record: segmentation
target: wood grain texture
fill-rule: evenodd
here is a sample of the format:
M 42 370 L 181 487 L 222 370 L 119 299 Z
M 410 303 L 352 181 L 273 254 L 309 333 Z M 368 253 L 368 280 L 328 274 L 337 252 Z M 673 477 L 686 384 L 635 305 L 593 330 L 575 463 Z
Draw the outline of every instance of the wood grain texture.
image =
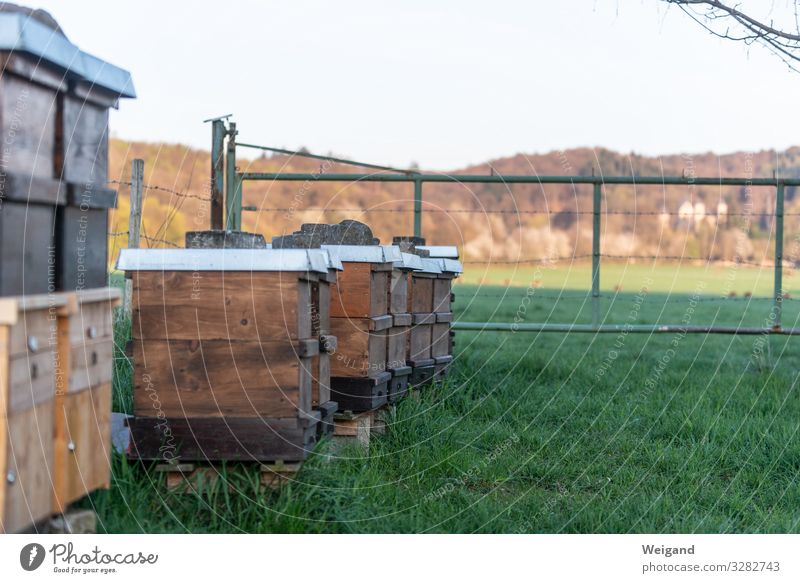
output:
M 129 457 L 148 460 L 213 461 L 303 461 L 315 445 L 317 429 L 315 422 L 303 426 L 294 419 L 250 418 L 228 417 L 224 419 L 206 418 L 150 418 L 136 417 L 131 422 L 131 443 Z
M 371 316 L 371 296 L 372 276 L 371 264 L 363 263 L 343 262 L 343 271 L 338 273 L 337 281 L 330 286 L 331 299 L 330 314 L 332 318 L 359 318 Z
M 411 275 L 412 281 L 409 291 L 409 311 L 412 313 L 429 313 L 433 311 L 433 286 L 434 279 L 429 277 L 425 277 L 418 275 Z
M 432 339 L 431 342 L 431 357 L 445 356 L 449 354 L 449 339 L 450 325 L 447 323 L 436 323 L 431 328 Z
M 55 371 L 56 357 L 55 353 L 48 350 L 34 354 L 28 354 L 12 357 L 9 362 L 10 386 L 9 410 L 11 414 L 28 409 L 38 404 L 52 399 L 55 391 Z
M 393 327 L 387 333 L 387 369 L 391 370 L 396 368 L 405 366 L 409 329 L 406 327 Z
M 55 91 L 29 82 L 13 75 L 3 75 L 0 79 L 0 123 L 4 144 L 4 167 L 9 170 L 33 176 L 52 178 L 54 174 L 54 158 L 56 135 L 56 120 L 57 100 Z
M 341 377 L 359 377 L 374 376 L 379 373 L 386 370 L 386 330 L 376 331 L 370 331 L 371 322 L 369 318 L 352 319 L 338 318 L 332 318 L 332 334 L 337 337 L 338 350 L 331 356 L 331 375 Z
M 4 260 L 0 264 L 0 296 L 15 296 L 25 294 L 47 294 L 53 271 L 49 249 L 53 242 L 53 226 L 55 218 L 55 207 L 6 201 L 0 208 L 0 251 Z
M 172 340 L 174 341 L 138 340 L 134 342 L 134 411 L 137 416 L 153 417 L 159 414 L 180 417 L 218 417 L 222 416 L 245 417 L 253 416 L 296 417 L 307 398 L 300 395 L 299 362 L 291 345 L 279 342 L 245 342 Z
M 113 338 L 113 302 L 105 299 L 97 301 L 78 303 L 77 311 L 70 317 L 70 342 L 75 345 L 98 338 Z
M 71 365 L 69 381 L 69 392 L 81 391 L 91 387 L 111 382 L 113 370 L 113 352 L 114 342 L 112 336 L 78 343 L 72 347 L 70 357 Z
M 56 401 L 55 408 L 54 463 L 54 493 L 53 502 L 55 511 L 63 512 L 69 504 L 100 488 L 108 488 L 110 484 L 111 435 L 111 383 L 106 383 L 86 390 L 61 396 Z
M 425 325 L 416 325 L 411 327 L 409 333 L 409 349 L 407 357 L 407 361 L 417 361 L 431 358 L 432 325 Z
M 298 339 L 299 298 L 298 293 L 299 279 L 296 273 L 195 272 L 176 272 L 135 272 L 132 276 L 134 287 L 134 309 L 132 331 L 134 338 L 146 339 L 203 340 L 267 340 Z M 302 337 L 310 337 L 310 332 Z
M 407 313 L 408 299 L 408 282 L 409 278 L 407 272 L 396 269 L 391 272 L 390 288 L 389 311 L 393 314 Z
M 63 159 L 62 178 L 70 183 L 93 184 L 105 185 L 108 178 L 108 109 L 91 103 L 71 95 L 67 95 L 58 101 L 61 108 L 59 119 L 61 123 L 57 130 L 62 132 L 58 140 L 61 146 Z
M 370 316 L 381 316 L 389 313 L 389 299 L 392 271 L 381 271 L 373 270 L 371 276 L 370 307 Z
M 56 251 L 56 286 L 58 290 L 67 291 L 106 287 L 107 283 L 108 255 L 108 210 L 65 206 L 57 208 L 55 237 Z
M 451 291 L 452 278 L 446 277 L 437 277 L 433 282 L 433 311 L 438 313 L 441 312 L 451 312 L 451 303 L 450 299 Z
M 53 457 L 53 434 L 54 418 L 53 400 L 48 400 L 32 408 L 12 414 L 8 419 L 8 438 L 4 476 L 13 475 L 13 484 L 5 480 L 6 493 L 3 511 L 0 517 L 0 531 L 9 532 L 17 532 L 29 525 L 49 515 L 52 508 L 52 490 L 51 477 Z
M 51 341 L 55 339 L 58 329 L 55 310 L 51 313 L 48 309 L 33 309 L 19 313 L 17 324 L 10 329 L 10 338 L 9 355 L 14 357 L 31 353 L 31 346 L 38 347 L 39 352 L 49 350 Z

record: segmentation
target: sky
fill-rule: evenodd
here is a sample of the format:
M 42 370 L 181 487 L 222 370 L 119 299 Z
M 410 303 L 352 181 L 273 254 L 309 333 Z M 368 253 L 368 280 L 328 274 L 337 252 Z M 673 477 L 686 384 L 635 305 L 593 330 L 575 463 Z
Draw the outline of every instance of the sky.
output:
M 405 166 L 413 162 L 429 170 L 450 170 L 504 156 L 588 146 L 652 155 L 692 152 L 783 149 L 800 143 L 800 118 L 797 114 L 800 75 L 763 49 L 715 38 L 678 10 L 658 0 L 607 0 L 454 2 L 266 1 L 40 0 L 36 3 L 16 1 L 48 10 L 78 47 L 131 72 L 139 98 L 123 101 L 111 118 L 112 135 L 126 139 L 185 144 L 209 150 L 210 128 L 203 119 L 231 113 L 238 126 L 240 141 L 345 156 L 374 163 Z

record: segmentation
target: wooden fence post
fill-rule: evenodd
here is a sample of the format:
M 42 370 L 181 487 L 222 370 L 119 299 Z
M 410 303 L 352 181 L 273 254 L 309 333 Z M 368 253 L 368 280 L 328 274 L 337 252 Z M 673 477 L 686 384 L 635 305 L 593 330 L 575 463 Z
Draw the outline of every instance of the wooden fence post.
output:
M 131 167 L 130 208 L 128 238 L 128 249 L 139 248 L 140 242 L 140 232 L 142 216 L 142 204 L 144 180 L 144 161 L 140 159 L 133 159 Z M 125 316 L 130 320 L 132 316 L 132 279 L 125 279 L 125 286 L 124 309 Z

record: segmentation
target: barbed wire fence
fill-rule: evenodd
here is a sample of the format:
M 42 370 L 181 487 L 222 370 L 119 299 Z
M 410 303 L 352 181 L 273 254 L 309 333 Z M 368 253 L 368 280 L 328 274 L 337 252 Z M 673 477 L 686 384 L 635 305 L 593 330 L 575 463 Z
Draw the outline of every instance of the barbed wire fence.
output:
M 685 263 L 727 265 L 771 269 L 775 267 L 774 261 L 747 259 L 738 255 L 733 261 L 725 261 L 709 257 L 661 254 L 635 254 L 599 253 L 597 257 L 621 262 L 660 261 Z M 551 302 L 574 301 L 584 302 L 592 298 L 591 292 L 581 293 L 530 293 L 521 288 L 507 285 L 503 292 L 498 292 L 491 286 L 473 293 L 460 293 L 458 297 L 465 300 L 483 299 L 547 301 Z M 554 265 L 591 260 L 595 255 L 591 253 L 574 253 L 569 255 L 537 257 L 493 258 L 461 258 L 465 265 L 487 266 L 498 265 Z M 487 215 L 593 216 L 593 211 L 564 209 L 558 211 L 535 209 L 434 208 L 424 210 L 428 213 Z M 324 214 L 328 213 L 375 214 L 408 214 L 409 210 L 402 208 L 365 208 L 349 206 L 337 207 L 309 207 L 301 209 L 292 207 L 264 206 L 247 210 L 256 210 L 260 213 L 295 213 L 299 210 Z M 130 188 L 132 198 L 137 189 L 143 197 L 149 192 L 169 194 L 171 201 L 193 200 L 210 205 L 210 197 L 174 189 L 155 184 L 136 184 L 135 171 L 131 180 L 109 180 L 108 185 Z M 705 294 L 695 299 L 700 302 L 774 302 L 774 297 L 758 297 L 749 292 L 738 295 L 732 292 L 724 295 Z M 603 214 L 607 216 L 652 217 L 674 217 L 685 218 L 685 214 L 678 211 L 635 211 L 606 209 Z M 140 241 L 146 242 L 148 248 L 180 248 L 184 246 L 162 236 L 152 235 L 144 231 L 145 226 L 142 222 L 142 232 L 135 234 L 139 240 L 134 245 L 138 247 Z M 120 239 L 132 247 L 130 230 L 108 232 L 108 237 L 113 240 L 112 259 L 122 246 L 117 243 Z M 177 212 L 169 212 L 157 229 L 156 234 L 166 232 Z M 726 212 L 726 217 L 753 218 L 754 212 Z M 606 299 L 615 299 L 619 293 L 602 293 L 594 296 Z M 800 301 L 786 292 L 782 301 Z M 784 217 L 800 216 L 800 212 L 783 212 Z M 143 198 L 137 204 L 140 211 L 144 202 Z M 173 203 L 173 208 L 179 210 L 179 203 Z M 775 213 L 758 213 L 773 217 Z

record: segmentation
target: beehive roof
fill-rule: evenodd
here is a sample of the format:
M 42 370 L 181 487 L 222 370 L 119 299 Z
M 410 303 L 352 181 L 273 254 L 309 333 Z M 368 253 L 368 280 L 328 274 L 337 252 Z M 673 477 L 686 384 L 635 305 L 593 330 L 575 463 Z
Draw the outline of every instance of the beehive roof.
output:
M 117 269 L 125 271 L 298 271 L 310 271 L 328 274 L 329 269 L 342 270 L 341 262 L 324 250 L 317 249 L 147 249 L 122 249 L 117 264 Z
M 25 53 L 64 71 L 66 76 L 77 81 L 81 81 L 106 90 L 120 97 L 136 97 L 130 73 L 83 51 L 67 39 L 61 31 L 49 26 L 39 18 L 35 18 L 18 11 L 0 11 L 0 50 Z

